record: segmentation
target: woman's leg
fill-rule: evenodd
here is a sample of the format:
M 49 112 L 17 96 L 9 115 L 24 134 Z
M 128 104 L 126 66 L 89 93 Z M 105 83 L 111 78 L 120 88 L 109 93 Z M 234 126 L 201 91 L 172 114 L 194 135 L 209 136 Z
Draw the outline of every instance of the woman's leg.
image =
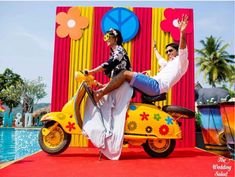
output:
M 132 80 L 134 73 L 130 71 L 123 71 L 118 74 L 118 75 L 113 78 L 112 79 L 106 86 L 95 93 L 94 98 L 96 102 L 100 100 L 101 97 L 102 99 L 102 97 L 115 89 L 119 87 L 126 81 L 130 82 Z

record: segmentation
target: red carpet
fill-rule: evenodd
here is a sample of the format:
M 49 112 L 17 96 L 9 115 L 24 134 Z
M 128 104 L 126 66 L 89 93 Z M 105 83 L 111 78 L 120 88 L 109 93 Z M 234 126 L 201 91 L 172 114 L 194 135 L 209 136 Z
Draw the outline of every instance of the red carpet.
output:
M 156 176 L 162 177 L 175 176 L 179 177 L 194 176 L 208 177 L 225 175 L 230 176 L 234 176 L 234 161 L 226 158 L 193 148 L 185 148 L 177 149 L 167 158 L 157 159 L 151 158 L 140 148 L 124 148 L 122 154 L 120 161 L 113 161 L 105 159 L 98 161 L 98 150 L 93 148 L 69 148 L 67 151 L 60 155 L 56 156 L 50 156 L 43 152 L 38 153 L 16 162 L 0 170 L 0 176 L 5 177 L 80 177 L 91 177 L 95 176 L 98 177 L 102 176 L 109 177 L 158 177 Z

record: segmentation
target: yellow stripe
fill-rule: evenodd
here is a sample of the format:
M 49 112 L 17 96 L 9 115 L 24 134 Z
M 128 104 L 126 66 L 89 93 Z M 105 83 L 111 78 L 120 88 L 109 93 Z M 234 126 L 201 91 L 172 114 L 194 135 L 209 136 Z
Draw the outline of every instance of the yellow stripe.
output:
M 93 7 L 82 7 L 80 8 L 81 12 L 81 16 L 86 16 L 89 20 L 89 24 L 88 28 L 84 29 L 83 35 L 81 39 L 77 40 L 71 40 L 70 59 L 69 81 L 69 86 L 68 99 L 72 98 L 78 88 L 78 85 L 75 80 L 74 75 L 75 71 L 83 70 L 86 69 L 90 69 L 92 65 L 92 44 L 93 14 Z M 87 138 L 81 135 L 74 135 L 73 134 L 72 139 L 70 146 L 74 146 L 87 147 L 88 143 Z M 85 101 L 83 101 L 81 105 L 81 114 L 83 118 L 84 116 L 84 112 L 85 104 L 84 106 Z
M 160 25 L 161 21 L 165 19 L 164 14 L 164 8 L 153 8 L 152 11 L 152 40 L 155 40 L 157 45 L 157 48 L 159 52 L 163 57 L 163 58 L 167 58 L 166 54 L 165 53 L 165 46 L 170 43 L 174 41 L 173 40 L 169 33 L 162 31 Z M 158 72 L 159 68 L 159 66 L 157 62 L 153 48 L 152 46 L 151 68 L 151 72 L 153 76 L 154 75 Z M 171 90 L 169 90 L 167 94 L 167 99 L 168 100 L 159 102 L 156 104 L 162 107 L 162 106 L 167 104 L 171 104 Z

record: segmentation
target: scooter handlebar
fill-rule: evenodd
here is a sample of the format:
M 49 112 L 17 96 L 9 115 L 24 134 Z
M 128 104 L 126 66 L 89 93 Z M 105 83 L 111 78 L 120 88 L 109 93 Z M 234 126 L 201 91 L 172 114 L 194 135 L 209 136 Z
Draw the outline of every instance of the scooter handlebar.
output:
M 97 85 L 97 81 L 93 78 L 95 77 L 91 75 L 86 75 L 81 71 L 76 71 L 75 74 L 75 79 L 77 82 L 81 82 L 85 81 L 89 86 L 96 85 Z

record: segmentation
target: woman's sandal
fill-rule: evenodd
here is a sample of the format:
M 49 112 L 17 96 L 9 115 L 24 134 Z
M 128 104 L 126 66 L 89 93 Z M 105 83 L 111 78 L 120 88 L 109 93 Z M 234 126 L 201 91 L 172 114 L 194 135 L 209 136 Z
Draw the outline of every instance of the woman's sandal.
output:
M 102 153 L 100 149 L 99 151 L 99 161 L 101 161 L 102 157 Z

